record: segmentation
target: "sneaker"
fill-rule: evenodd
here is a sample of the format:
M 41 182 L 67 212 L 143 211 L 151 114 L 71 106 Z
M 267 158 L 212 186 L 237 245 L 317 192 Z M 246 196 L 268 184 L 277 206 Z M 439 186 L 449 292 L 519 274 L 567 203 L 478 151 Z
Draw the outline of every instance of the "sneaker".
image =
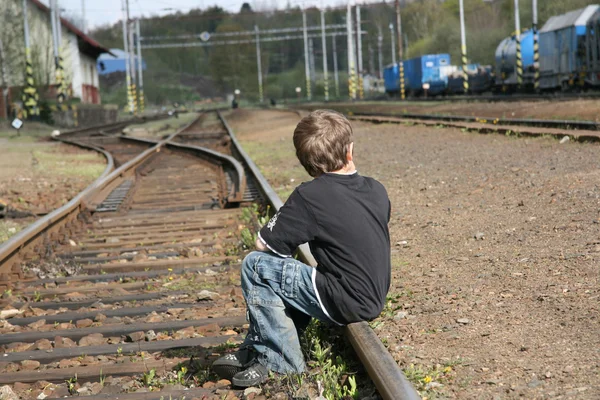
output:
M 242 388 L 245 388 L 258 385 L 262 383 L 267 380 L 268 376 L 268 371 L 266 367 L 261 364 L 256 360 L 249 368 L 234 375 L 231 381 L 234 386 Z
M 231 380 L 235 375 L 254 363 L 256 358 L 256 353 L 252 347 L 245 347 L 236 352 L 224 355 L 215 361 L 212 365 L 213 372 L 223 379 Z

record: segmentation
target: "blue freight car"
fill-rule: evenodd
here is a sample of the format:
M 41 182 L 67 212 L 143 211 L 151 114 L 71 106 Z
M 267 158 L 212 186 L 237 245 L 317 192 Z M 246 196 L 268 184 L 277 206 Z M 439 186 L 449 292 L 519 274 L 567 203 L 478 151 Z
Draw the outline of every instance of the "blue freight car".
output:
M 561 88 L 563 90 L 568 90 L 572 88 L 585 86 L 587 58 L 586 44 L 587 28 L 588 21 L 596 19 L 600 11 L 600 5 L 590 5 L 586 7 L 560 15 L 551 17 L 544 25 L 540 31 L 540 88 L 545 89 Z
M 517 39 L 516 35 L 512 35 L 501 41 L 496 50 L 495 57 L 496 66 L 495 71 L 496 86 L 505 90 L 513 90 L 517 88 L 518 84 L 516 63 L 517 55 Z M 521 53 L 523 69 L 523 86 L 532 87 L 534 78 L 534 65 L 533 30 L 530 29 L 522 33 L 519 37 L 521 44 Z
M 403 61 L 405 81 L 405 90 L 408 95 L 418 96 L 426 92 L 429 95 L 437 95 L 445 92 L 447 87 L 447 75 L 443 72 L 444 68 L 451 65 L 449 54 L 436 54 L 434 55 L 427 55 Z M 384 81 L 385 89 L 388 94 L 396 94 L 400 92 L 399 83 L 399 71 L 398 64 L 392 64 L 384 69 Z
M 600 13 L 596 13 L 587 23 L 586 36 L 586 64 L 585 69 L 586 75 L 585 80 L 587 85 L 594 87 L 600 86 Z

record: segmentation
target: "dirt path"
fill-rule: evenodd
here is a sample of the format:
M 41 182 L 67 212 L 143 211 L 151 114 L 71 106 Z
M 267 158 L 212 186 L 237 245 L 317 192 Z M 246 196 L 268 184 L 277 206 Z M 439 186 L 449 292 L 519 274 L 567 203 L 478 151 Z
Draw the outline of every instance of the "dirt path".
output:
M 387 187 L 394 211 L 390 225 L 393 250 L 393 279 L 388 306 L 374 325 L 379 336 L 418 387 L 428 396 L 481 399 L 504 398 L 565 398 L 594 399 L 600 397 L 599 273 L 600 247 L 600 165 L 598 144 L 559 143 L 548 138 L 528 139 L 460 132 L 456 129 L 433 129 L 420 126 L 355 124 L 357 166 L 360 173 L 377 178 Z M 248 149 L 252 157 L 256 148 L 280 149 L 276 157 L 261 156 L 258 163 L 271 181 L 280 181 L 290 170 L 299 172 L 290 141 L 298 115 L 273 111 L 249 112 L 241 110 L 230 121 L 242 141 L 254 144 Z M 309 178 L 299 173 L 292 185 Z

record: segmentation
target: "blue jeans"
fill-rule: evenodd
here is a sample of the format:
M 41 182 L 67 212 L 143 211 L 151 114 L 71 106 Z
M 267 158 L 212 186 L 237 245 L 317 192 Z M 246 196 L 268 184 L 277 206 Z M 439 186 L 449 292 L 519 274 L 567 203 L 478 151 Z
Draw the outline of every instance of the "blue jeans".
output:
M 297 330 L 298 326 L 312 317 L 325 322 L 331 322 L 321 309 L 312 282 L 312 267 L 292 258 L 281 258 L 271 253 L 261 252 L 251 252 L 243 261 L 241 273 L 241 285 L 247 305 L 247 316 L 249 323 L 248 333 L 242 346 L 252 346 L 259 354 L 258 361 L 270 370 L 280 373 L 299 373 L 304 371 L 305 363 Z

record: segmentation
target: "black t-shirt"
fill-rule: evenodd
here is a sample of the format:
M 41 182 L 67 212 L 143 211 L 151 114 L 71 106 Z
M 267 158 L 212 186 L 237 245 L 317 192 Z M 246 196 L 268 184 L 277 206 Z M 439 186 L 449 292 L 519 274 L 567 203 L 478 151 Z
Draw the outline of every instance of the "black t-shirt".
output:
M 311 181 L 299 185 L 278 212 L 260 231 L 260 237 L 271 250 L 284 257 L 290 257 L 300 244 L 307 242 L 318 264 L 313 276 L 313 282 L 324 312 L 335 322 L 342 324 L 373 319 L 381 313 L 389 287 L 391 271 L 389 230 L 390 204 L 384 185 L 373 179 L 361 176 L 357 173 L 349 175 L 326 173 Z

